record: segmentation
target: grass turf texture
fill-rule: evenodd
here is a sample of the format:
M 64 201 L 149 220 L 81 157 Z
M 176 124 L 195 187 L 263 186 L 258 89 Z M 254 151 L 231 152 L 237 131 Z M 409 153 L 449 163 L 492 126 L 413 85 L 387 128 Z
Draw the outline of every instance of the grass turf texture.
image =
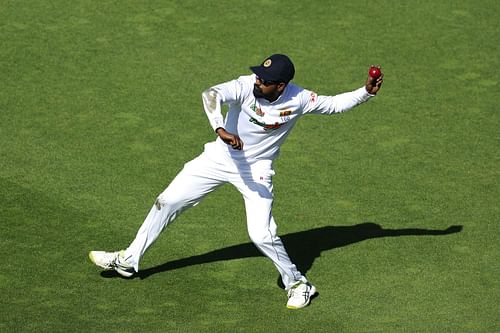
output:
M 500 118 L 497 110 L 499 54 L 499 3 L 494 0 L 382 2 L 224 1 L 123 1 L 5 1 L 0 1 L 0 220 L 2 264 L 0 275 L 0 331 L 5 332 L 419 332 L 492 332 L 500 330 L 499 170 Z M 276 163 L 274 216 L 292 257 L 318 288 L 320 295 L 302 312 L 285 309 L 286 295 L 276 285 L 277 273 L 270 262 L 256 253 L 246 234 L 244 210 L 240 195 L 228 185 L 179 218 L 144 256 L 141 276 L 127 281 L 94 268 L 86 257 L 90 249 L 121 249 L 130 242 L 153 201 L 186 162 L 201 152 L 204 143 L 215 138 L 202 111 L 200 93 L 207 87 L 249 72 L 248 68 L 275 51 L 289 54 L 297 66 L 296 82 L 321 94 L 334 94 L 362 86 L 369 64 L 382 64 L 386 79 L 380 96 L 352 112 L 332 117 L 309 116 L 299 122 Z

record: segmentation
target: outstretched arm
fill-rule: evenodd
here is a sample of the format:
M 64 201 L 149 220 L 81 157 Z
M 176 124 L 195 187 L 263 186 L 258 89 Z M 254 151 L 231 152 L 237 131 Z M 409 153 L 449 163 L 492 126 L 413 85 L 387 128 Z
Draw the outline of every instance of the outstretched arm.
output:
M 364 86 L 353 91 L 347 92 L 332 96 L 317 95 L 313 91 L 305 104 L 304 111 L 305 113 L 320 114 L 326 114 L 328 115 L 347 111 L 375 96 L 380 89 L 383 81 L 383 73 L 380 72 L 379 76 L 375 78 L 369 75 Z M 380 71 L 380 66 L 377 67 Z
M 366 90 L 369 94 L 376 95 L 379 90 L 380 89 L 383 82 L 383 78 L 384 74 L 381 71 L 381 66 L 379 65 L 377 66 L 371 66 L 371 68 L 376 68 L 380 71 L 380 75 L 379 76 L 374 78 L 369 73 L 365 86 Z M 375 73 L 375 75 L 377 74 L 379 73 Z

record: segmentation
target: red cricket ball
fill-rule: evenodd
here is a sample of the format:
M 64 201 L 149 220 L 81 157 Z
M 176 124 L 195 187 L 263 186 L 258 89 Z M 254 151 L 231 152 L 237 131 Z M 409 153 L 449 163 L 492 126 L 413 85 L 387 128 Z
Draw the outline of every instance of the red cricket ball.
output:
M 372 66 L 371 68 L 370 66 L 369 72 L 369 76 L 375 79 L 378 78 L 381 74 L 381 72 L 379 68 L 377 67 Z

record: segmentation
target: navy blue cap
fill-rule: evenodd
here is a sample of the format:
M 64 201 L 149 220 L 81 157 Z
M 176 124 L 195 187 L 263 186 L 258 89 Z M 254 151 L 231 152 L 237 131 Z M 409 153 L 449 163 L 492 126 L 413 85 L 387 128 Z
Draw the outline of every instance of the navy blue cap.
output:
M 281 54 L 273 54 L 264 60 L 261 65 L 257 66 L 253 66 L 249 68 L 259 77 L 267 81 L 283 82 L 287 83 L 293 79 L 295 73 L 295 69 L 293 64 L 289 57 L 285 55 Z

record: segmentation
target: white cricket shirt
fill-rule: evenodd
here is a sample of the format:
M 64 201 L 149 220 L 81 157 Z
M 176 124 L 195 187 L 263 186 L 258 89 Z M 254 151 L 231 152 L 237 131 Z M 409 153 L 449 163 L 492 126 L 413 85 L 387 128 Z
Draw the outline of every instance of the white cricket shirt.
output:
M 237 162 L 242 162 L 251 164 L 263 160 L 273 161 L 279 154 L 280 147 L 300 117 L 307 114 L 332 114 L 346 111 L 366 101 L 373 96 L 367 92 L 364 86 L 356 90 L 333 96 L 322 96 L 294 84 L 290 82 L 276 101 L 270 102 L 262 98 L 255 98 L 253 92 L 256 76 L 252 74 L 211 87 L 202 94 L 205 111 L 213 129 L 223 127 L 226 131 L 239 136 L 243 143 L 243 150 L 236 150 L 225 143 L 218 137 L 215 144 L 218 151 L 222 150 L 230 157 Z M 229 109 L 224 120 L 221 110 L 221 105 L 228 105 Z

